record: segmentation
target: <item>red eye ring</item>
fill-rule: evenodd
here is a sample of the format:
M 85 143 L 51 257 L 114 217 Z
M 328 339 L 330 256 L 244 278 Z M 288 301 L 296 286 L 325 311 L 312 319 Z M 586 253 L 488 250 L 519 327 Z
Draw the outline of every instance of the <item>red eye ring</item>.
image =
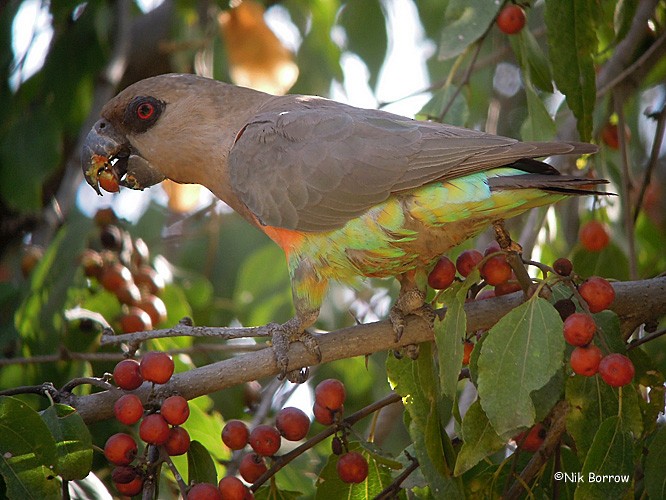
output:
M 139 119 L 143 120 L 147 120 L 151 118 L 155 112 L 155 108 L 153 104 L 145 102 L 138 106 L 136 112 Z

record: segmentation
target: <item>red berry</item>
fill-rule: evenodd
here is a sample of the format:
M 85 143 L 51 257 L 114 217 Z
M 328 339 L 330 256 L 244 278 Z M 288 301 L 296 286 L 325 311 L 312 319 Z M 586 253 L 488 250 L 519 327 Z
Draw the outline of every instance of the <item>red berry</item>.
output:
M 428 283 L 431 288 L 441 290 L 448 288 L 454 281 L 456 272 L 456 268 L 453 262 L 447 257 L 441 257 L 436 264 L 428 276 Z
M 610 243 L 610 237 L 604 224 L 596 220 L 592 220 L 583 225 L 580 231 L 579 237 L 581 244 L 587 251 L 594 252 L 598 252 L 604 249 Z
M 497 18 L 497 24 L 499 28 L 503 33 L 511 35 L 520 32 L 523 28 L 525 26 L 526 18 L 524 10 L 519 5 L 511 4 L 503 8 Z
M 318 384 L 315 389 L 315 402 L 331 410 L 335 411 L 342 407 L 346 396 L 344 384 L 340 381 L 336 379 L 326 379 Z
M 245 423 L 239 420 L 231 420 L 227 422 L 222 431 L 221 437 L 224 444 L 232 450 L 238 450 L 242 449 L 247 445 L 249 437 L 249 431 Z
M 133 275 L 134 280 L 141 290 L 145 291 L 153 295 L 160 295 L 165 287 L 165 283 L 164 278 L 151 267 L 147 265 L 143 265 Z
M 332 439 L 331 443 L 332 453 L 338 456 L 342 454 L 343 452 L 343 445 L 342 441 L 338 436 L 334 436 Z
M 211 484 L 207 483 L 198 483 L 193 485 L 190 489 L 187 494 L 187 500 L 223 500 L 222 494 L 218 488 Z
M 609 385 L 613 387 L 619 387 L 629 384 L 633 379 L 635 372 L 634 366 L 631 360 L 627 357 L 618 353 L 613 353 L 604 357 L 601 361 L 599 367 L 599 373 L 604 381 Z
M 578 289 L 579 293 L 588 305 L 590 312 L 595 313 L 605 310 L 613 303 L 615 297 L 615 293 L 614 289 L 607 280 L 599 277 L 592 277 L 583 282 Z
M 113 193 L 118 192 L 120 189 L 119 179 L 115 173 L 110 167 L 105 167 L 99 174 L 98 179 L 98 183 L 101 188 L 108 192 Z
M 276 417 L 275 423 L 278 430 L 284 438 L 290 441 L 298 441 L 304 438 L 308 433 L 310 426 L 310 421 L 306 414 L 300 409 L 293 407 L 286 407 L 279 411 Z
M 245 500 L 247 495 L 250 493 L 249 489 L 245 486 L 241 480 L 233 476 L 226 476 L 219 481 L 218 487 L 224 500 Z
M 538 423 L 528 430 L 522 433 L 513 438 L 521 450 L 529 452 L 536 452 L 541 447 L 546 435 L 546 430 L 542 423 Z
M 130 435 L 123 433 L 117 433 L 108 438 L 105 444 L 104 450 L 104 454 L 108 461 L 116 465 L 128 465 L 136 456 L 138 449 L 136 442 Z
M 171 425 L 180 425 L 184 423 L 190 415 L 190 411 L 188 403 L 186 399 L 178 395 L 174 395 L 165 399 L 161 405 L 160 412 L 164 419 Z
M 167 440 L 164 444 L 165 449 L 169 456 L 176 456 L 184 454 L 189 450 L 190 442 L 190 437 L 188 432 L 183 427 L 173 427 L 169 430 L 169 434 Z
M 576 312 L 576 307 L 574 303 L 571 299 L 561 299 L 554 303 L 554 308 L 559 312 L 560 316 L 563 321 L 567 318 L 572 314 Z
M 590 315 L 583 313 L 573 313 L 564 321 L 563 332 L 565 339 L 570 345 L 577 346 L 583 346 L 589 344 L 592 340 L 596 331 L 596 325 L 594 320 Z
M 120 319 L 120 324 L 121 328 L 124 333 L 131 333 L 152 330 L 152 322 L 150 317 L 147 312 L 135 306 L 131 306 L 126 314 L 123 315 Z
M 143 415 L 143 405 L 139 397 L 134 394 L 125 394 L 118 399 L 114 404 L 114 413 L 117 420 L 126 425 L 132 425 L 139 421 Z
M 119 263 L 114 263 L 103 270 L 100 278 L 100 282 L 104 288 L 115 294 L 117 289 L 126 284 L 132 282 L 132 276 L 130 270 L 125 266 Z
M 334 423 L 335 417 L 335 412 L 316 402 L 313 406 L 313 411 L 314 417 L 316 421 L 323 425 L 330 425 Z
M 133 359 L 126 359 L 119 362 L 115 367 L 113 373 L 113 377 L 116 384 L 119 388 L 127 390 L 132 390 L 137 388 L 144 382 L 140 372 L 140 366 L 139 362 Z
M 138 287 L 132 282 L 122 283 L 115 291 L 115 294 L 118 300 L 123 304 L 130 305 L 134 305 L 138 303 L 141 299 L 141 295 Z
M 268 470 L 265 462 L 262 456 L 260 456 L 255 453 L 249 453 L 244 455 L 239 465 L 239 472 L 242 478 L 249 483 L 253 483 L 263 474 Z
M 555 272 L 561 276 L 568 276 L 572 274 L 573 268 L 573 264 L 569 259 L 565 258 L 558 258 L 553 264 L 553 268 Z
M 84 270 L 84 274 L 88 277 L 98 278 L 101 274 L 103 267 L 103 260 L 101 256 L 97 251 L 90 249 L 85 249 L 81 256 L 80 261 L 82 266 Z
M 139 474 L 135 467 L 127 466 L 116 466 L 112 472 L 112 481 L 115 483 L 127 484 L 136 478 Z
M 504 255 L 496 255 L 496 256 L 489 258 L 483 265 L 481 269 L 481 276 L 485 279 L 487 283 L 494 286 L 507 282 L 512 277 L 512 270 Z
M 514 279 L 495 285 L 494 292 L 495 290 L 495 296 L 501 296 L 520 291 L 522 290 L 520 283 L 516 280 L 512 280 Z
M 163 352 L 151 351 L 144 355 L 140 363 L 141 376 L 143 376 L 144 380 L 160 384 L 166 383 L 171 377 L 174 371 L 174 362 L 170 356 Z
M 337 471 L 341 480 L 346 483 L 360 483 L 367 479 L 369 467 L 367 461 L 360 453 L 352 451 L 340 456 L 337 465 Z
M 585 347 L 577 347 L 571 352 L 570 363 L 571 367 L 574 372 L 579 375 L 589 377 L 594 375 L 598 372 L 600 363 L 603 356 L 601 350 L 593 344 Z
M 467 277 L 483 258 L 483 256 L 479 251 L 475 250 L 466 250 L 459 255 L 456 261 L 456 267 L 460 276 Z
M 165 443 L 169 437 L 169 427 L 165 419 L 159 414 L 151 414 L 144 417 L 139 426 L 139 437 L 145 442 L 151 444 L 160 445 Z
M 473 349 L 474 349 L 474 343 L 468 340 L 467 339 L 464 343 L 464 351 L 463 358 L 462 362 L 463 366 L 467 366 L 469 363 Z
M 122 483 L 114 482 L 114 485 L 117 491 L 123 495 L 130 497 L 137 495 L 142 491 L 143 487 L 143 478 L 138 474 L 133 480 L 127 483 Z
M 601 133 L 601 137 L 602 141 L 606 144 L 612 149 L 619 150 L 619 140 L 618 127 L 616 124 L 606 123 L 602 129 Z
M 268 425 L 259 425 L 250 433 L 248 442 L 252 448 L 258 455 L 267 456 L 272 456 L 279 450 L 281 443 L 281 437 L 279 432 L 275 427 Z
M 156 326 L 167 320 L 167 309 L 165 304 L 160 298 L 155 295 L 149 294 L 144 297 L 138 302 L 137 306 L 148 314 L 151 319 L 152 325 Z

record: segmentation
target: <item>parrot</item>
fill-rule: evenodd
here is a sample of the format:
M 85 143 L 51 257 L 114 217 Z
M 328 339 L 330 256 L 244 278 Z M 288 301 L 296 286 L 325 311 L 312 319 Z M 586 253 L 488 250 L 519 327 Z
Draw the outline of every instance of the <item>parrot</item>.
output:
M 608 181 L 565 175 L 538 158 L 567 154 L 576 155 L 595 153 L 595 145 L 579 142 L 527 142 L 436 122 L 416 120 L 380 110 L 359 108 L 317 96 L 297 95 L 274 95 L 191 74 L 164 74 L 139 81 L 122 90 L 102 107 L 100 117 L 88 133 L 80 153 L 84 178 L 100 194 L 100 176 L 113 175 L 122 186 L 141 190 L 168 178 L 175 182 L 201 184 L 281 247 L 285 254 L 291 285 L 295 315 L 285 323 L 269 325 L 280 376 L 290 375 L 288 349 L 292 342 L 300 341 L 320 359 L 317 342 L 307 329 L 315 324 L 330 281 L 352 284 L 358 277 L 397 278 L 401 288 L 388 316 L 398 341 L 403 331 L 405 316 L 414 314 L 433 319 L 432 309 L 425 302 L 427 274 L 443 254 L 495 223 L 537 207 L 552 204 L 572 195 L 602 194 L 594 186 Z

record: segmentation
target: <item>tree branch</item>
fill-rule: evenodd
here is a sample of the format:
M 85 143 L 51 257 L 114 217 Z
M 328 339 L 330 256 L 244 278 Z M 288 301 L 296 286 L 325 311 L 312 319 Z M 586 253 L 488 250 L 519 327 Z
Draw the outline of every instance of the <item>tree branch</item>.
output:
M 158 392 L 171 393 L 177 392 L 188 400 L 256 379 L 275 376 L 279 373 L 272 349 L 267 348 L 255 352 L 237 356 L 174 375 L 169 383 L 158 387 Z M 397 345 L 394 341 L 394 333 L 389 322 L 385 321 L 355 326 L 317 335 L 322 355 L 322 363 L 389 350 L 397 347 L 433 340 L 433 334 L 427 323 L 418 317 L 410 316 L 407 320 L 404 334 Z M 621 320 L 623 333 L 627 336 L 640 324 L 666 314 L 666 276 L 641 281 L 613 283 L 617 296 L 611 308 L 618 314 Z M 509 295 L 466 304 L 467 324 L 470 332 L 489 328 L 508 312 L 523 302 L 523 292 L 518 292 Z M 62 402 L 76 407 L 87 424 L 113 417 L 113 404 L 124 392 L 118 389 L 114 389 L 85 396 L 68 395 Z M 299 343 L 291 345 L 289 371 L 316 364 L 317 360 Z M 150 384 L 146 383 L 134 392 L 145 402 L 151 390 Z M 219 327 L 221 334 L 226 330 Z M 439 310 L 440 317 L 445 313 Z

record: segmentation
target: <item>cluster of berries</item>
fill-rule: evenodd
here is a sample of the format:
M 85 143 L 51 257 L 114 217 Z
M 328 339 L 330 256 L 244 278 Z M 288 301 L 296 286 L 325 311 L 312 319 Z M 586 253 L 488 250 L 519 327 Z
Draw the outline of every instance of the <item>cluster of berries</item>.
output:
M 163 292 L 165 285 L 164 279 L 149 263 L 149 251 L 145 242 L 139 238 L 133 240 L 127 231 L 116 225 L 117 219 L 112 209 L 100 209 L 94 219 L 100 227 L 100 235 L 101 251 L 89 248 L 84 251 L 80 259 L 86 276 L 97 281 L 103 288 L 114 294 L 123 306 L 123 313 L 119 320 L 120 329 L 125 333 L 150 330 L 167 319 L 167 307 L 159 296 Z
M 570 364 L 573 371 L 577 374 L 589 377 L 599 373 L 604 382 L 613 387 L 619 387 L 629 384 L 633 379 L 635 372 L 633 364 L 627 356 L 619 353 L 611 353 L 604 356 L 600 348 L 593 343 L 597 329 L 597 325 L 591 313 L 598 313 L 608 308 L 612 303 L 615 297 L 614 289 L 607 280 L 599 277 L 591 277 L 581 284 L 578 288 L 579 295 L 586 304 L 589 312 L 576 312 L 575 304 L 569 299 L 559 300 L 556 306 L 564 320 L 563 332 L 565 340 L 571 345 L 575 347 L 570 356 Z
M 148 445 L 161 446 L 169 456 L 181 455 L 189 451 L 190 437 L 187 431 L 180 426 L 188 419 L 190 412 L 188 401 L 179 395 L 172 395 L 146 407 L 135 393 L 126 393 L 118 399 L 114 405 L 114 413 L 117 420 L 126 425 L 133 425 L 139 423 L 138 433 L 141 440 Z M 108 461 L 116 466 L 112 474 L 114 485 L 120 493 L 130 496 L 138 494 L 142 490 L 147 466 L 144 459 L 133 465 L 138 452 L 137 441 L 129 433 L 117 433 L 107 439 L 104 449 L 104 453 Z M 174 363 L 170 356 L 162 352 L 147 352 L 139 362 L 134 359 L 126 359 L 119 362 L 114 369 L 113 374 L 114 381 L 119 388 L 128 391 L 136 389 L 145 381 L 157 384 L 163 384 L 169 381 L 174 371 Z
M 344 401 L 346 397 L 346 391 L 343 383 L 336 379 L 326 379 L 318 384 L 315 389 L 315 401 L 313 407 L 313 411 L 316 421 L 323 425 L 330 425 L 341 420 L 344 410 Z M 332 452 L 339 456 L 337 464 L 337 472 L 340 479 L 346 483 L 362 483 L 368 477 L 369 466 L 367 460 L 360 452 L 346 450 L 346 439 L 342 439 L 336 435 L 332 440 Z
M 481 264 L 480 273 L 486 284 L 495 287 L 491 289 L 486 289 L 475 297 L 479 300 L 509 294 L 521 289 L 519 284 L 504 254 L 497 243 L 493 242 L 485 250 L 483 254 L 475 249 L 463 251 L 456 260 L 455 264 L 446 256 L 441 257 L 428 276 L 428 285 L 434 289 L 443 290 L 449 287 L 456 278 L 456 273 L 465 279 L 474 269 Z

